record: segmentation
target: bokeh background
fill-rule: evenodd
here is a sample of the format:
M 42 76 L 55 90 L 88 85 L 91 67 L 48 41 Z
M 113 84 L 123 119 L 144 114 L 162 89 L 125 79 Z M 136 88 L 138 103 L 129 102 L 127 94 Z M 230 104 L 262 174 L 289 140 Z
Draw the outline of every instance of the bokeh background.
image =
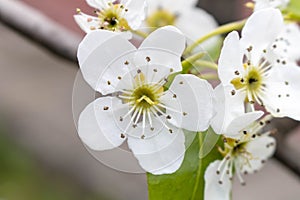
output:
M 80 8 L 88 13 L 92 13 L 92 8 L 88 7 L 84 0 L 0 0 L 0 200 L 108 200 L 113 199 L 120 200 L 147 199 L 147 187 L 145 174 L 135 174 L 123 173 L 112 169 L 100 163 L 89 154 L 82 144 L 77 135 L 72 113 L 72 94 L 73 84 L 78 71 L 78 66 L 76 62 L 76 48 L 84 34 L 77 26 L 73 20 L 76 8 Z M 263 170 L 256 174 L 246 178 L 247 186 L 242 188 L 236 180 L 234 187 L 233 200 L 263 200 L 267 199 L 278 200 L 300 200 L 300 181 L 299 177 L 300 161 L 300 128 L 297 122 L 287 119 L 274 121 L 273 126 L 278 128 L 279 132 L 276 137 L 279 144 L 276 156 L 268 162 Z M 214 15 L 220 24 L 248 16 L 250 11 L 243 6 L 246 1 L 242 0 L 199 0 L 199 6 Z

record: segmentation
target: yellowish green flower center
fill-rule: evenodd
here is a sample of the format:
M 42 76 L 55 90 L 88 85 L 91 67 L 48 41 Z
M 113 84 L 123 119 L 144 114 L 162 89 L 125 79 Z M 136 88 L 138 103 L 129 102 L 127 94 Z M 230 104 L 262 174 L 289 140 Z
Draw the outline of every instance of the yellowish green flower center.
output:
M 116 30 L 120 31 L 124 31 L 129 30 L 129 26 L 127 21 L 123 16 L 123 12 L 127 12 L 128 10 L 121 4 L 113 4 L 109 3 L 109 7 L 107 9 L 99 11 L 96 12 L 101 23 L 100 26 L 101 29 L 104 29 L 112 31 L 116 31 Z
M 259 68 L 250 65 L 244 64 L 244 66 L 246 71 L 246 75 L 245 73 L 244 77 L 239 77 L 235 78 L 230 82 L 232 83 L 236 90 L 243 89 L 244 89 L 249 93 L 253 95 L 259 93 L 263 85 L 263 75 Z
M 137 110 L 147 110 L 153 106 L 159 104 L 159 99 L 160 97 L 164 91 L 163 86 L 162 86 L 155 84 L 148 83 L 146 82 L 145 77 L 143 73 L 139 73 L 135 78 L 135 87 L 131 94 L 129 96 L 129 103 L 133 106 L 135 106 Z
M 161 27 L 169 25 L 174 25 L 176 21 L 176 17 L 177 18 L 175 14 L 168 11 L 169 10 L 162 9 L 158 9 L 147 17 L 146 21 L 148 25 L 148 26 L 153 27 Z
M 156 105 L 158 102 L 158 95 L 156 94 L 155 93 L 153 86 L 148 85 L 144 85 L 135 89 L 132 95 L 134 98 L 135 105 L 139 108 L 147 109 L 154 105 Z

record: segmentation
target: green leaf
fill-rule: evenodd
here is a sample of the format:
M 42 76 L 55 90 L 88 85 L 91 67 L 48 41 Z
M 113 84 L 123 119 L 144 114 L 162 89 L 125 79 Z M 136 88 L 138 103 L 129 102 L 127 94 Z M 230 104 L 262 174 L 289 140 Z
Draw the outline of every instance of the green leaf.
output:
M 208 142 L 212 137 L 206 137 L 206 134 L 216 134 L 209 130 L 208 132 L 198 133 L 195 138 L 195 133 L 190 133 L 192 132 L 186 134 L 186 146 L 188 146 L 188 142 L 192 140 L 192 144 L 188 148 L 185 154 L 185 158 L 181 167 L 178 171 L 172 174 L 166 175 L 162 175 L 156 176 L 149 173 L 147 174 L 148 182 L 149 200 L 191 200 L 203 200 L 204 182 L 204 176 L 205 170 L 209 163 L 217 159 L 221 156 L 216 148 L 210 148 L 213 149 L 209 152 L 210 153 L 206 152 L 207 155 L 200 160 L 200 150 L 207 147 L 202 146 L 203 142 Z M 213 137 L 214 139 L 219 138 L 217 137 Z

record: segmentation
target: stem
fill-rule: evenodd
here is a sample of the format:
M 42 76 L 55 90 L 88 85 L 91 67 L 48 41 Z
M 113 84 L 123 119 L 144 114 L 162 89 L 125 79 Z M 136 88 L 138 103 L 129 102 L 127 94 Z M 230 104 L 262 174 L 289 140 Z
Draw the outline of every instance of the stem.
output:
M 218 75 L 216 74 L 209 73 L 205 74 L 201 74 L 197 76 L 199 77 L 206 80 L 219 80 Z
M 205 35 L 194 42 L 194 43 L 187 47 L 184 53 L 184 55 L 190 54 L 197 46 L 205 41 L 210 38 L 214 36 L 219 35 L 226 33 L 227 33 L 234 30 L 238 30 L 242 29 L 242 28 L 245 24 L 246 23 L 246 19 L 239 21 L 230 23 L 228 24 L 223 25 L 214 30 L 206 35 Z
M 195 61 L 195 65 L 200 66 L 206 67 L 212 69 L 217 70 L 218 66 L 216 63 L 208 61 L 202 60 L 197 60 L 199 61 Z
M 200 177 L 202 169 L 202 159 L 199 159 L 198 164 L 198 168 L 197 173 L 195 186 L 193 192 L 191 199 L 192 200 L 198 199 L 198 197 L 196 197 L 198 186 L 199 188 Z M 198 134 L 199 147 L 202 145 L 202 137 L 201 132 L 196 133 Z M 200 148 L 199 149 L 199 155 L 201 154 L 200 149 Z
M 134 30 L 130 29 L 131 32 L 143 38 L 146 38 L 148 35 L 149 34 L 138 30 Z
M 182 62 L 182 74 L 188 73 L 187 72 L 191 69 L 189 68 L 193 67 L 193 63 L 195 62 L 204 56 L 205 54 L 204 52 L 200 52 L 200 53 L 193 55 L 187 58 L 183 61 Z

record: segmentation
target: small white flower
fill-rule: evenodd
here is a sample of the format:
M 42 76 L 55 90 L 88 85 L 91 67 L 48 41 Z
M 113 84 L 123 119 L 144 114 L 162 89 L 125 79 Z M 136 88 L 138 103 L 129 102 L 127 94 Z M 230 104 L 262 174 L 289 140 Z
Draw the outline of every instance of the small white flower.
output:
M 255 3 L 255 11 L 267 8 L 278 8 L 283 9 L 289 4 L 290 0 L 253 0 Z
M 289 63 L 287 59 L 276 53 L 277 46 L 275 42 L 283 28 L 283 19 L 279 10 L 270 8 L 255 12 L 247 21 L 242 31 L 241 40 L 237 32 L 231 32 L 226 38 L 220 55 L 218 73 L 221 81 L 224 86 L 234 86 L 233 95 L 237 94 L 242 99 L 254 110 L 254 102 L 264 106 L 274 117 L 290 117 L 300 121 L 300 113 L 296 111 L 300 109 L 297 107 L 300 94 L 299 90 L 300 86 L 300 82 L 298 77 L 300 77 L 300 70 L 295 63 Z
M 148 10 L 146 20 L 146 26 L 153 28 L 156 28 L 168 25 L 173 25 L 177 27 L 190 39 L 195 40 L 205 35 L 213 30 L 219 26 L 213 17 L 202 9 L 196 7 L 197 0 L 176 0 L 176 3 L 172 0 L 147 0 Z M 217 42 L 218 38 L 219 37 L 215 37 L 208 40 L 202 44 L 204 49 L 211 47 Z
M 270 132 L 259 134 L 260 131 L 265 124 L 268 123 L 268 117 L 261 120 L 246 128 L 239 132 L 240 136 L 234 139 L 225 137 L 224 140 L 224 149 L 218 149 L 224 157 L 221 161 L 216 161 L 210 164 L 207 168 L 205 174 L 205 189 L 204 193 L 205 197 L 204 200 L 230 200 L 232 184 L 233 175 L 235 172 L 237 176 L 242 185 L 245 185 L 245 182 L 241 174 L 250 174 L 256 172 L 261 169 L 266 160 L 272 156 L 275 150 L 276 143 L 274 138 L 269 136 Z M 244 121 L 245 126 L 250 122 Z
M 207 129 L 212 115 L 212 88 L 208 82 L 191 75 L 177 75 L 167 91 L 164 87 L 170 74 L 181 71 L 181 56 L 185 47 L 185 37 L 179 30 L 172 26 L 168 26 L 155 31 L 146 38 L 138 49 L 118 34 L 107 31 L 94 31 L 86 36 L 80 45 L 78 51 L 78 57 L 81 70 L 86 81 L 97 91 L 106 96 L 97 99 L 86 107 L 80 115 L 78 129 L 79 136 L 86 145 L 95 150 L 105 150 L 117 147 L 127 139 L 129 147 L 133 152 L 143 169 L 154 174 L 173 173 L 179 168 L 183 160 L 185 149 L 183 132 L 182 128 L 193 131 L 202 131 Z
M 145 17 L 145 12 L 146 4 L 145 0 L 123 0 L 119 1 L 109 0 L 86 0 L 88 4 L 96 9 L 95 11 L 96 17 L 85 14 L 78 9 L 78 14 L 73 16 L 75 20 L 82 30 L 88 33 L 94 30 L 101 29 L 112 31 L 121 32 L 127 31 L 132 29 L 135 30 L 139 28 L 141 24 Z

